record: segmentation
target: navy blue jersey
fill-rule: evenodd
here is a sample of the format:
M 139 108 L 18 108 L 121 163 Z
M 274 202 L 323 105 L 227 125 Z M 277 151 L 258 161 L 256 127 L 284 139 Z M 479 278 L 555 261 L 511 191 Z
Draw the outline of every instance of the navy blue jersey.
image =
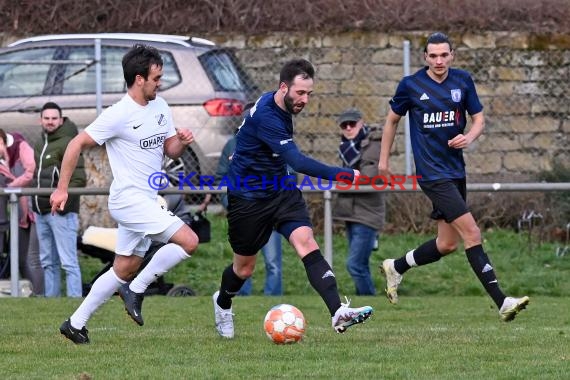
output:
M 426 66 L 414 74 L 403 78 L 397 88 L 395 96 L 390 100 L 390 106 L 395 113 L 402 116 L 409 112 L 411 141 L 417 174 L 421 176 L 421 181 L 429 181 L 441 179 L 456 179 L 465 177 L 465 166 L 462 149 L 457 149 L 448 147 L 448 141 L 459 134 L 463 134 L 466 124 L 467 113 L 471 115 L 481 112 L 483 108 L 478 97 L 474 83 L 469 73 L 463 70 L 449 68 L 448 77 L 442 83 L 438 83 L 429 77 Z
M 343 177 L 352 181 L 353 173 L 352 169 L 332 167 L 321 163 L 301 153 L 293 140 L 293 121 L 291 113 L 282 110 L 274 101 L 274 92 L 263 94 L 249 111 L 245 118 L 236 135 L 236 147 L 230 165 L 228 175 L 228 193 L 244 198 L 265 198 L 274 196 L 277 191 L 291 189 L 292 184 L 296 183 L 294 176 L 288 174 L 288 165 L 296 172 L 327 179 L 335 179 L 339 173 L 349 173 Z

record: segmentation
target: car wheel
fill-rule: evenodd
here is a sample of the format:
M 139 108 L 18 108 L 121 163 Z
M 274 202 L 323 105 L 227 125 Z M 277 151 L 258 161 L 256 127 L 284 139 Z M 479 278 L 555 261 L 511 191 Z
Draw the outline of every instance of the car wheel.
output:
M 200 170 L 200 165 L 197 156 L 191 148 L 187 148 L 179 158 L 173 159 L 165 156 L 163 160 L 163 169 L 168 178 L 170 188 L 171 187 L 179 188 L 180 178 L 185 178 L 193 173 L 196 173 L 191 176 L 190 182 L 198 188 L 199 184 Z M 186 194 L 186 200 L 191 203 L 196 204 L 200 204 L 204 196 L 203 194 Z M 188 189 L 190 186 L 182 184 L 183 188 Z

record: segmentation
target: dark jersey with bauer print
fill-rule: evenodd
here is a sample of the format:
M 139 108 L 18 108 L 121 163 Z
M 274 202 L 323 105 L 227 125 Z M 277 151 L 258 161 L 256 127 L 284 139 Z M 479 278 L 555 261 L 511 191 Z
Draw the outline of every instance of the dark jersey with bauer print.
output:
M 289 174 L 287 165 L 295 172 L 326 179 L 334 178 L 341 173 L 347 173 L 346 179 L 352 181 L 353 177 L 352 169 L 328 166 L 302 154 L 293 140 L 293 121 L 292 114 L 283 110 L 275 103 L 273 91 L 262 95 L 248 112 L 236 135 L 236 147 L 230 164 L 227 181 L 228 193 L 245 199 L 255 199 L 272 197 L 279 191 L 291 189 L 295 182 L 295 177 Z
M 463 134 L 467 122 L 466 118 L 467 114 L 471 115 L 481 112 L 483 108 L 479 100 L 474 83 L 469 73 L 463 70 L 449 68 L 448 77 L 440 84 L 430 78 L 425 67 L 414 74 L 403 78 L 397 88 L 395 96 L 390 100 L 390 106 L 396 114 L 403 116 L 409 111 L 411 141 L 417 174 L 421 177 L 420 182 L 431 181 L 441 179 L 457 179 L 465 177 L 465 166 L 462 150 L 448 147 L 448 141 L 459 134 Z

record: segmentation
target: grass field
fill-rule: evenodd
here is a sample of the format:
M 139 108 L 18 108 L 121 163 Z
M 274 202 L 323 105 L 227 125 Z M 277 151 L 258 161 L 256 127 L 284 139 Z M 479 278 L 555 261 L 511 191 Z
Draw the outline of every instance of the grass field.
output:
M 3 299 L 1 303 L 0 324 L 2 328 L 0 351 L 2 379 L 232 379 L 298 378 L 331 379 L 352 378 L 399 379 L 567 379 L 570 364 L 570 302 L 568 298 L 532 297 L 530 307 L 510 323 L 499 322 L 497 313 L 486 297 L 402 297 L 400 305 L 392 306 L 382 297 L 359 297 L 352 300 L 355 305 L 370 304 L 375 308 L 375 314 L 367 323 L 351 328 L 344 334 L 334 334 L 324 306 L 317 296 L 289 296 L 276 298 L 259 296 L 243 297 L 235 302 L 236 337 L 232 340 L 221 339 L 214 330 L 211 297 L 176 297 L 154 296 L 144 301 L 145 326 L 139 327 L 125 315 L 120 298 L 114 297 L 95 316 L 89 325 L 91 345 L 76 346 L 60 336 L 57 327 L 77 305 L 79 301 L 68 299 Z M 295 304 L 304 312 L 308 325 L 306 338 L 296 345 L 284 346 L 273 345 L 262 332 L 262 322 L 266 309 L 280 301 Z
M 501 285 L 509 294 L 518 295 L 570 296 L 570 255 L 560 258 L 555 256 L 555 243 L 544 243 L 530 251 L 528 247 L 527 236 L 504 230 L 484 231 L 484 246 L 492 262 Z M 227 224 L 225 217 L 211 216 L 212 226 L 212 241 L 201 245 L 192 258 L 180 264 L 165 276 L 166 281 L 177 284 L 186 284 L 195 290 L 198 295 L 211 295 L 219 286 L 222 271 L 232 261 L 232 252 L 226 236 Z M 471 270 L 463 250 L 462 249 L 432 265 L 412 270 L 406 274 L 400 293 L 407 296 L 438 295 L 477 296 L 486 294 Z M 384 284 L 377 268 L 385 258 L 398 257 L 434 236 L 411 234 L 382 235 L 379 250 L 372 253 L 371 266 L 376 287 L 380 294 Z M 306 278 L 304 267 L 288 243 L 283 242 L 283 278 L 285 295 L 314 294 Z M 352 281 L 345 268 L 347 245 L 345 237 L 341 234 L 335 234 L 333 241 L 333 266 L 341 294 L 350 296 L 355 293 Z M 85 282 L 89 281 L 102 267 L 102 263 L 97 259 L 82 257 L 81 264 Z M 264 268 L 262 256 L 260 255 L 254 278 L 254 295 L 263 295 Z M 322 244 L 322 237 L 317 235 L 317 240 Z
M 531 297 L 530 306 L 512 323 L 500 323 L 497 311 L 474 275 L 461 251 L 427 267 L 413 269 L 405 275 L 400 292 L 400 305 L 389 305 L 382 293 L 383 282 L 376 269 L 384 258 L 399 256 L 432 236 L 412 235 L 382 236 L 380 247 L 371 260 L 378 296 L 356 298 L 351 280 L 344 267 L 347 243 L 341 234 L 334 237 L 334 268 L 341 294 L 350 296 L 355 306 L 372 305 L 376 313 L 366 324 L 349 329 L 345 334 L 334 334 L 325 305 L 309 285 L 302 265 L 286 244 L 283 263 L 285 296 L 281 297 L 261 297 L 264 277 L 262 259 L 254 278 L 254 296 L 238 298 L 234 304 L 237 337 L 230 341 L 219 338 L 214 328 L 211 295 L 218 288 L 221 272 L 231 261 L 232 252 L 225 238 L 225 218 L 213 216 L 213 242 L 201 245 L 195 256 L 175 268 L 166 278 L 168 282 L 189 284 L 197 293 L 196 297 L 147 297 L 144 304 L 145 326 L 140 328 L 126 316 L 119 298 L 115 296 L 94 315 L 88 326 L 92 344 L 78 347 L 60 336 L 57 328 L 75 309 L 81 301 L 72 299 L 0 298 L 0 379 L 228 379 L 303 378 L 326 379 L 355 378 L 391 379 L 567 379 L 570 367 L 570 257 L 555 257 L 556 244 L 544 243 L 529 252 L 525 237 L 509 231 L 485 231 L 485 245 L 504 290 L 510 295 Z M 302 310 L 308 322 L 306 337 L 301 343 L 289 346 L 276 346 L 267 339 L 262 330 L 262 321 L 267 310 L 277 303 L 292 303 Z M 84 280 L 88 280 L 103 266 L 97 259 L 81 257 Z

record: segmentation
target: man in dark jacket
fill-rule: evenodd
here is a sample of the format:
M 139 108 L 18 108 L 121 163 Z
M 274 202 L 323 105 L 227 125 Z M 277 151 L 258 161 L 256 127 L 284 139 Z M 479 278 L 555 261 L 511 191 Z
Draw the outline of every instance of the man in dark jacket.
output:
M 385 202 L 384 195 L 380 190 L 370 193 L 354 192 L 338 193 L 335 199 L 333 210 L 333 219 L 345 222 L 347 236 L 349 244 L 349 250 L 346 265 L 349 273 L 354 281 L 357 295 L 375 295 L 375 288 L 371 274 L 369 262 L 379 232 L 383 228 L 385 217 Z M 339 148 L 339 155 L 344 166 L 359 170 L 363 176 L 374 177 L 378 174 L 377 170 L 380 147 L 381 131 L 371 130 L 364 122 L 361 112 L 357 109 L 352 108 L 343 112 L 336 121 L 342 132 L 341 142 Z
M 59 211 L 52 215 L 49 196 L 34 196 L 32 206 L 36 215 L 37 231 L 40 244 L 40 259 L 44 272 L 46 297 L 57 297 L 61 295 L 60 286 L 60 265 L 66 273 L 67 297 L 82 297 L 82 282 L 77 253 L 77 246 L 78 218 L 80 203 L 79 195 L 70 195 L 63 211 Z M 56 103 L 48 102 L 41 109 L 40 120 L 43 130 L 43 139 L 34 146 L 35 158 L 37 165 L 36 179 L 38 188 L 55 188 L 58 183 L 60 167 L 65 150 L 69 142 L 78 132 L 76 125 L 67 118 L 62 117 L 62 110 Z M 83 159 L 81 156 L 70 183 L 70 187 L 84 187 L 86 183 Z

